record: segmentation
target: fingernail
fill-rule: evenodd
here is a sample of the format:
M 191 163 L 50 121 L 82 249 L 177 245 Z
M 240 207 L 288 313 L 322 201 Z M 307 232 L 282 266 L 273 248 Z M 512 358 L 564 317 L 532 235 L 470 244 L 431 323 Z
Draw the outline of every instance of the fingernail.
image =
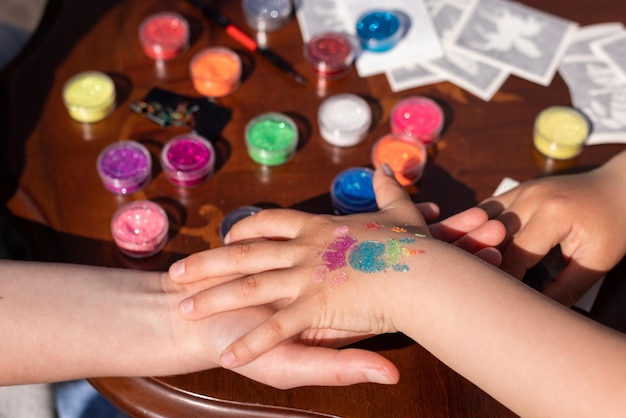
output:
M 234 354 L 230 351 L 226 351 L 221 355 L 220 360 L 221 365 L 225 368 L 229 368 L 235 364 L 235 358 Z
M 398 383 L 380 369 L 368 369 L 365 373 L 366 379 L 367 377 L 368 382 L 382 384 L 393 384 Z
M 179 260 L 171 265 L 169 269 L 169 274 L 172 279 L 178 279 L 182 277 L 184 275 L 185 271 L 185 264 L 183 260 Z
M 381 165 L 381 168 L 384 173 L 389 176 L 394 176 L 393 170 L 391 168 L 387 163 L 385 163 Z
M 228 245 L 230 242 L 230 230 L 224 237 L 223 241 L 225 245 Z
M 191 314 L 193 312 L 194 306 L 193 299 L 191 298 L 190 298 L 182 300 L 179 305 L 179 309 L 180 313 L 186 316 Z

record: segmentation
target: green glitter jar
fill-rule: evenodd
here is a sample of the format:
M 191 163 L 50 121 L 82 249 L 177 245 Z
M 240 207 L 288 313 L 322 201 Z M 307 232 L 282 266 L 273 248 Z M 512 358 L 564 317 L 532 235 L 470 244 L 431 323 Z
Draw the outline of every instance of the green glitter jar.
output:
M 250 158 L 261 165 L 272 166 L 284 164 L 294 155 L 298 141 L 298 129 L 294 122 L 291 118 L 284 114 L 276 112 L 269 112 L 258 115 L 246 124 L 245 135 L 246 144 Z

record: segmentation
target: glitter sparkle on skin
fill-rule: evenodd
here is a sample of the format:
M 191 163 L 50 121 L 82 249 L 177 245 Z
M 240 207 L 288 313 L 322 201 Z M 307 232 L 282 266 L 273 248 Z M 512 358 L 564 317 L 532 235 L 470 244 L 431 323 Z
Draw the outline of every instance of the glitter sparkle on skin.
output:
M 319 283 L 323 281 L 326 277 L 328 273 L 328 269 L 327 267 L 323 265 L 324 266 L 319 266 L 313 270 L 312 278 L 315 283 Z
M 344 284 L 348 282 L 349 278 L 348 274 L 344 272 L 339 272 L 336 276 L 332 278 L 333 279 L 329 282 L 329 286 L 331 289 Z
M 380 230 L 383 225 L 382 225 L 375 221 L 365 224 L 365 228 L 368 230 Z
M 376 241 L 366 241 L 358 243 L 357 239 L 350 234 L 348 226 L 341 226 L 334 229 L 332 233 L 335 239 L 319 253 L 321 257 L 323 264 L 315 268 L 312 273 L 312 280 L 317 283 L 323 282 L 330 272 L 338 270 L 348 265 L 356 270 L 367 273 L 380 272 L 390 268 L 397 272 L 406 272 L 410 270 L 410 266 L 401 262 L 403 258 L 424 253 L 424 250 L 418 250 L 407 247 L 415 243 L 417 239 L 410 237 L 405 237 L 397 239 L 389 239 L 384 242 Z M 340 272 L 332 278 L 328 285 L 332 288 L 347 281 L 347 273 Z M 379 230 L 381 225 L 375 222 L 365 225 Z
M 357 245 L 351 253 L 349 257 L 349 262 L 351 267 L 357 270 L 368 273 L 373 273 L 383 271 L 387 266 L 384 256 L 385 256 L 385 244 L 377 241 L 366 241 Z
M 352 251 L 349 256 L 349 263 L 351 267 L 357 270 L 368 273 L 373 273 L 382 271 L 389 267 L 398 272 L 405 272 L 411 270 L 408 265 L 401 263 L 402 258 L 417 254 L 417 250 L 409 249 L 406 245 L 414 243 L 416 239 L 410 238 L 404 238 L 400 239 L 389 239 L 384 243 L 376 241 L 366 241 L 358 244 Z
M 346 256 L 351 247 L 357 243 L 356 238 L 350 235 L 338 236 L 332 243 L 330 243 L 322 255 L 322 260 L 329 271 L 334 271 L 346 266 Z
M 338 237 L 340 237 L 345 236 L 349 234 L 349 229 L 346 225 L 335 228 L 333 231 L 333 236 Z
M 398 233 L 404 233 L 408 231 L 404 228 L 397 226 L 395 226 L 391 228 L 391 231 Z

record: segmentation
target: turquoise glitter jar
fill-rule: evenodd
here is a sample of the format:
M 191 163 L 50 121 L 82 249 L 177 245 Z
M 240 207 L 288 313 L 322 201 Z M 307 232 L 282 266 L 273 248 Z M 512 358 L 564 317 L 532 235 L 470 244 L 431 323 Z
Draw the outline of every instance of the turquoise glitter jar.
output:
M 384 52 L 393 48 L 404 36 L 409 24 L 407 17 L 399 12 L 384 10 L 374 10 L 365 12 L 357 19 L 356 28 L 356 34 L 363 49 L 372 52 Z
M 356 213 L 373 212 L 378 210 L 373 187 L 373 169 L 358 167 L 354 167 L 345 170 L 338 174 L 331 183 L 331 191 L 330 189 L 331 200 L 336 213 L 341 214 L 349 214 Z

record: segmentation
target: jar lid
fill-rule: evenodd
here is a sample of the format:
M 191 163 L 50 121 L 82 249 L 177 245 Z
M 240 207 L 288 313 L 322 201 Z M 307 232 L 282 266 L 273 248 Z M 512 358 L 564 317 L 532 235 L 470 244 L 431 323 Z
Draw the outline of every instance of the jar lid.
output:
M 350 146 L 355 145 L 363 140 L 370 127 L 372 119 L 371 109 L 368 103 L 362 98 L 354 94 L 346 93 L 331 96 L 323 102 L 318 110 L 318 120 L 321 136 L 328 142 L 334 145 L 341 146 Z
M 111 231 L 114 238 L 115 242 L 121 251 L 130 257 L 139 258 L 147 257 L 160 251 L 167 241 L 167 236 L 169 228 L 169 223 L 167 215 L 161 206 L 151 201 L 145 200 L 139 200 L 128 203 L 117 210 L 112 219 L 111 224 Z
M 287 115 L 277 112 L 268 112 L 259 115 L 248 122 L 245 129 L 245 138 L 249 156 L 257 163 L 270 166 L 279 165 L 288 161 L 293 155 L 296 149 L 298 142 L 298 130 L 294 121 Z
M 408 16 L 398 11 L 380 10 L 372 10 L 364 13 L 357 19 L 356 28 L 356 34 L 364 50 L 375 52 L 383 52 L 391 49 L 404 37 L 409 25 L 409 21 Z
M 191 187 L 198 185 L 213 172 L 216 158 L 214 149 L 212 145 L 206 138 L 194 133 L 189 133 L 176 136 L 168 141 L 161 153 L 161 159 L 162 167 L 171 182 L 177 185 Z
M 331 198 L 334 208 L 341 214 L 359 213 L 376 211 L 378 209 L 375 195 L 373 187 L 373 170 L 361 167 L 355 167 L 344 170 L 333 179 L 331 186 Z
M 351 39 L 347 35 L 337 32 L 324 32 L 313 37 L 304 45 L 304 55 L 313 71 L 321 76 L 332 78 L 340 77 L 348 72 L 354 60 L 355 56 L 354 46 Z
M 152 163 L 151 157 L 149 151 L 139 142 L 127 140 L 112 143 L 103 149 L 100 153 L 97 160 L 97 170 L 105 188 L 114 193 L 121 194 L 128 194 L 136 192 L 142 189 L 147 183 L 151 177 Z

